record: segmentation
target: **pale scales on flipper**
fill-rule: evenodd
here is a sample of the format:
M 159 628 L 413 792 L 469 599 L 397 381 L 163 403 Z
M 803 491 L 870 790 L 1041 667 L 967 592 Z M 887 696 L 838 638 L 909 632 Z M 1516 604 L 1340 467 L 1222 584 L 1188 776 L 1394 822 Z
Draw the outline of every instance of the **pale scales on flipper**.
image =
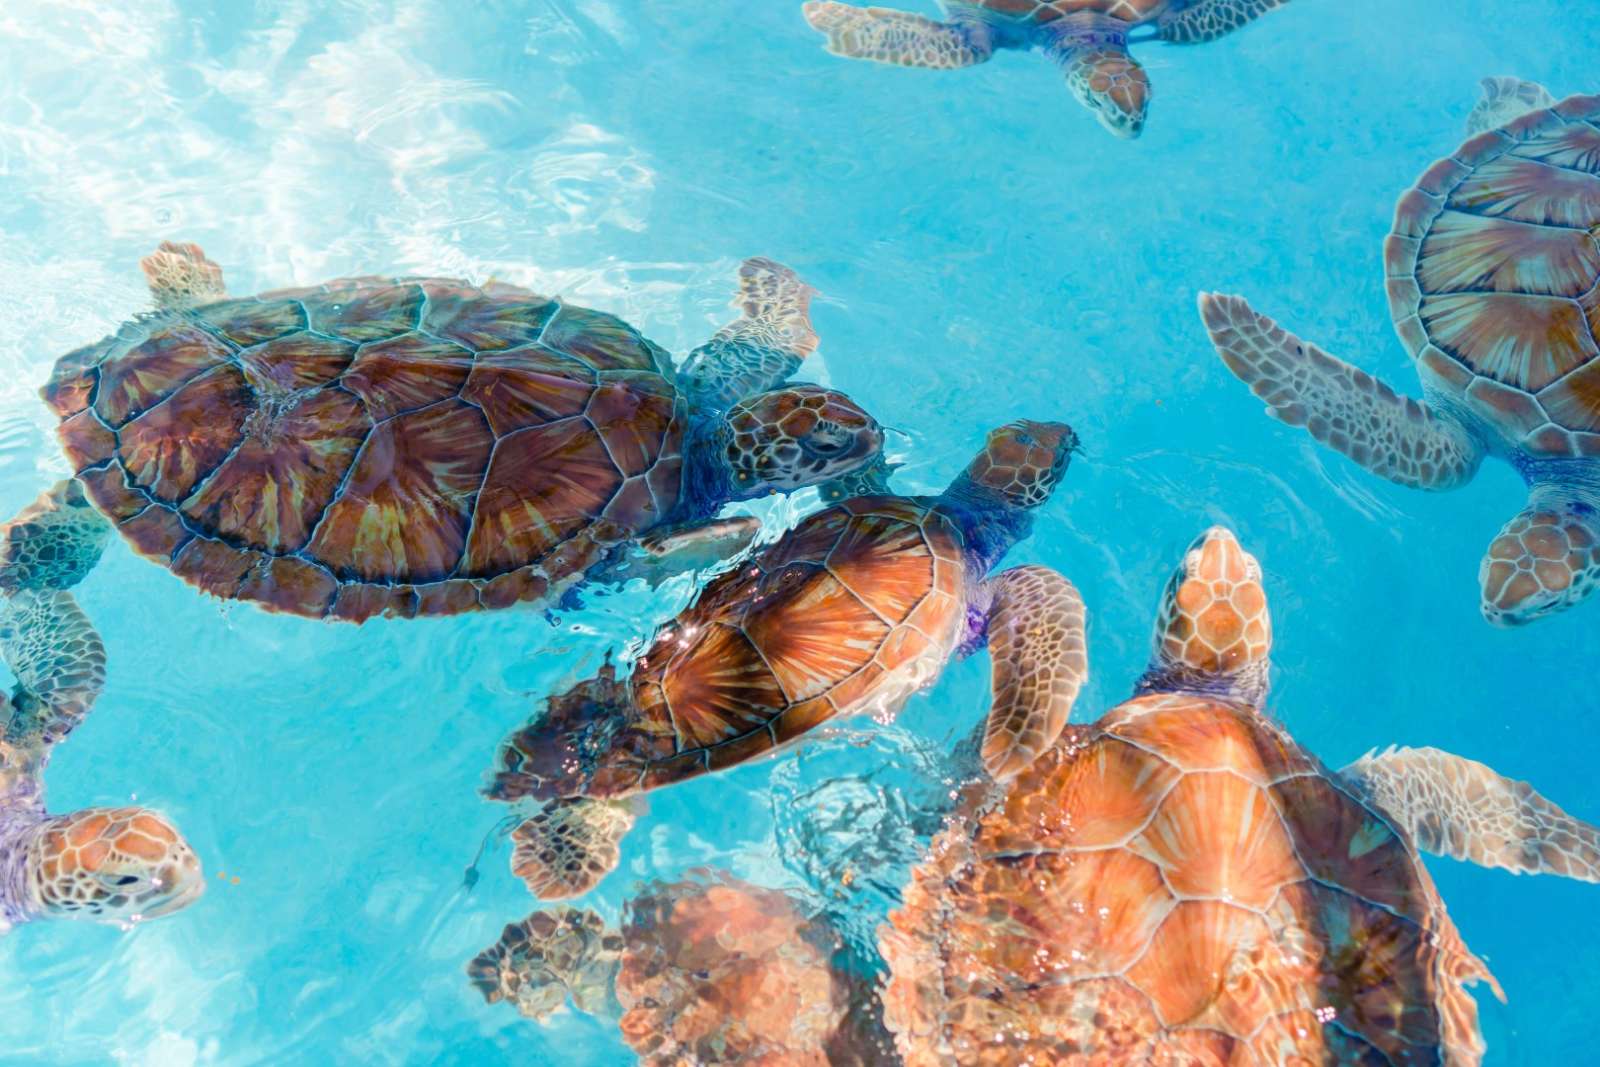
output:
M 1400 199 L 1384 252 L 1386 285 L 1393 322 L 1421 377 L 1424 401 L 1416 401 L 1284 329 L 1238 297 L 1203 293 L 1200 311 L 1222 361 L 1285 423 L 1298 427 L 1381 476 L 1415 488 L 1446 490 L 1469 482 L 1486 456 L 1510 462 L 1529 484 L 1529 504 L 1494 537 L 1480 566 L 1480 609 L 1487 620 L 1500 625 L 1522 624 L 1581 602 L 1600 585 L 1600 184 L 1600 96 L 1574 96 L 1552 106 L 1538 106 L 1470 138 L 1425 173 Z M 1505 117 L 1512 101 L 1546 99 L 1537 88 L 1492 78 L 1475 116 Z
M 827 0 L 808 0 L 803 9 L 807 22 L 828 37 L 828 50 L 836 55 L 923 69 L 954 69 L 983 63 L 999 49 L 1039 49 L 1061 65 L 1070 91 L 1116 136 L 1134 139 L 1143 129 L 1152 93 L 1146 72 L 1128 50 L 1135 30 L 1148 27 L 1151 37 L 1171 43 L 1200 43 L 1218 39 L 1289 1 L 1280 0 L 945 0 L 946 21 L 880 7 L 859 7 Z
M 1162 594 L 1149 665 L 1131 697 L 1090 726 L 1075 726 L 1001 792 L 981 782 L 965 791 L 880 934 L 889 974 L 884 1016 L 907 1067 L 1033 1063 L 1436 1064 L 1477 1067 L 1484 1048 L 1468 983 L 1495 979 L 1464 945 L 1417 851 L 1427 850 L 1517 871 L 1555 873 L 1593 882 L 1600 876 L 1600 831 L 1479 763 L 1432 749 L 1390 751 L 1332 772 L 1266 713 L 1273 628 L 1260 565 L 1220 526 L 1191 545 Z
M 1032 532 L 1033 513 L 1049 499 L 1064 475 L 1077 438 L 1065 424 L 1020 421 L 991 431 L 985 447 L 941 496 L 861 495 L 809 516 L 774 543 L 710 583 L 691 606 L 658 630 L 625 681 L 611 667 L 548 701 L 544 712 L 506 740 L 488 796 L 503 801 L 537 800 L 555 806 L 523 823 L 514 871 L 542 899 L 572 896 L 591 888 L 617 861 L 617 843 L 631 819 L 610 804 L 761 756 L 795 741 L 831 718 L 859 715 L 888 719 L 916 692 L 933 682 L 950 658 L 989 646 L 992 699 L 981 745 L 982 766 L 997 780 L 1015 776 L 1059 735 L 1087 674 L 1086 617 L 1080 596 L 1067 578 L 1041 565 L 1022 565 L 989 575 L 1012 546 Z
M 57 484 L 0 531 L 0 652 L 18 682 L 9 698 L 0 693 L 0 934 L 23 922 L 54 918 L 134 923 L 172 913 L 195 901 L 204 890 L 202 872 L 192 849 L 172 824 L 158 813 L 137 807 L 93 808 L 52 816 L 45 807 L 42 777 L 55 745 L 82 722 L 104 687 L 106 652 L 99 635 L 70 590 L 92 570 L 108 540 L 109 527 L 72 480 Z

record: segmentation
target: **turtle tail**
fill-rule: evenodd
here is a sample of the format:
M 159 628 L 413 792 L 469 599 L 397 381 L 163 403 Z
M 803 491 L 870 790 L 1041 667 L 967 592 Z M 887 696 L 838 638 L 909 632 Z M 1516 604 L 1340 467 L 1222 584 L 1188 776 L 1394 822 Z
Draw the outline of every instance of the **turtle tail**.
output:
M 545 711 L 510 735 L 497 753 L 492 781 L 484 792 L 489 799 L 508 802 L 524 798 L 547 800 L 585 795 L 599 760 L 611 747 L 612 740 L 625 722 L 630 697 L 627 684 L 617 682 L 615 668 L 608 662 L 595 677 L 581 682 L 565 692 L 548 698 Z

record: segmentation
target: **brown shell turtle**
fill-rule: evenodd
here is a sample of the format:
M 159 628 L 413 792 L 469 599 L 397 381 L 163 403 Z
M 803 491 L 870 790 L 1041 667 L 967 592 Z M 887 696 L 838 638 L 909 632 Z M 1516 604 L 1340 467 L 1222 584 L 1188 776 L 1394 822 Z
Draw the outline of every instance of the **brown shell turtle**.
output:
M 1152 91 L 1145 70 L 1128 51 L 1134 30 L 1149 26 L 1153 32 L 1140 40 L 1157 39 L 1172 43 L 1202 43 L 1220 38 L 1289 0 L 942 0 L 949 17 L 943 22 L 907 12 L 877 7 L 862 8 L 827 0 L 808 0 L 803 9 L 808 23 L 828 37 L 828 51 L 838 55 L 909 67 L 949 70 L 983 63 L 998 49 L 1041 50 L 1063 67 L 1071 91 L 1115 136 L 1134 139 L 1142 132 Z
M 1507 123 L 1478 133 L 1427 170 L 1400 198 L 1384 251 L 1385 284 L 1394 326 L 1422 378 L 1421 403 L 1288 332 L 1235 296 L 1201 294 L 1201 313 L 1222 361 L 1286 424 L 1304 427 L 1317 439 L 1382 477 L 1417 489 L 1448 490 L 1469 483 L 1486 456 L 1511 463 L 1529 486 L 1528 504 L 1494 537 L 1480 565 L 1481 611 L 1491 623 L 1513 626 L 1576 605 L 1600 586 L 1600 96 L 1577 96 L 1510 117 L 1521 104 L 1549 99 L 1539 86 L 1492 78 L 1472 119 L 1473 128 L 1496 119 Z
M 1152 662 L 1134 696 L 1091 726 L 1071 728 L 1000 795 L 975 787 L 914 875 L 880 940 L 891 973 L 884 1014 L 909 1067 L 948 1063 L 1296 1065 L 1477 1065 L 1483 1046 L 1467 982 L 1494 980 L 1463 944 L 1416 850 L 1421 849 L 1512 870 L 1600 881 L 1600 831 L 1481 764 L 1432 749 L 1394 749 L 1331 772 L 1264 714 L 1271 629 L 1259 564 L 1219 527 L 1192 546 L 1164 593 Z
M 818 344 L 807 315 L 812 290 L 787 268 L 766 259 L 749 259 L 739 269 L 739 317 L 673 370 L 669 355 L 616 317 L 510 286 L 428 278 L 353 278 L 237 299 L 224 296 L 220 271 L 196 246 L 167 244 L 143 263 L 160 310 L 59 361 L 43 395 L 62 420 L 59 436 L 87 492 L 137 551 L 210 593 L 304 616 L 340 619 L 444 614 L 550 600 L 586 575 L 624 574 L 636 562 L 652 577 L 729 554 L 749 542 L 754 519 L 714 520 L 725 502 L 796 489 L 870 468 L 879 455 L 882 434 L 873 420 L 841 393 L 786 382 Z
M 851 1022 L 863 1009 L 870 1015 L 870 999 L 832 962 L 841 942 L 824 920 L 806 917 L 788 895 L 720 874 L 673 883 L 652 882 L 627 904 L 620 931 L 612 931 L 596 912 L 558 906 L 506 927 L 499 940 L 468 964 L 469 978 L 490 1004 L 504 999 L 529 1018 L 543 1020 L 570 1000 L 580 1011 L 618 1021 L 623 1038 L 647 1067 L 707 1064 L 744 1064 L 768 1067 L 822 1067 L 857 1062 L 882 1062 L 863 1054 L 872 1023 Z
M 556 898 L 584 893 L 617 863 L 617 843 L 633 821 L 622 799 L 743 762 L 789 743 L 834 717 L 867 714 L 887 722 L 913 693 L 932 683 L 951 656 L 989 644 L 993 695 L 983 748 L 985 768 L 999 779 L 1014 775 L 1059 735 L 1087 671 L 1083 603 L 1069 580 L 1041 565 L 1018 566 L 987 577 L 1007 551 L 1031 532 L 1033 511 L 1048 500 L 1067 468 L 1077 438 L 1065 424 L 1021 421 L 996 429 L 966 471 L 939 497 L 858 496 L 806 518 L 777 542 L 709 584 L 691 606 L 658 631 L 625 683 L 608 670 L 550 702 L 544 714 L 513 734 L 502 748 L 489 797 L 509 802 L 528 796 L 548 804 L 517 829 L 513 869 L 538 897 Z

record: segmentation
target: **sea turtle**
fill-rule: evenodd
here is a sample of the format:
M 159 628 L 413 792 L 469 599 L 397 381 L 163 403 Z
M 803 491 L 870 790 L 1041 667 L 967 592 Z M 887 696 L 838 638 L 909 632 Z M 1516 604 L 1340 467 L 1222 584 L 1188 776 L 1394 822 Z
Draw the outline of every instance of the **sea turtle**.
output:
M 1576 604 L 1600 585 L 1600 96 L 1574 96 L 1472 137 L 1425 173 L 1400 199 L 1384 252 L 1386 287 L 1395 328 L 1417 365 L 1425 400 L 1418 402 L 1284 330 L 1236 296 L 1201 293 L 1201 316 L 1224 363 L 1285 423 L 1299 427 L 1374 472 L 1403 485 L 1432 490 L 1453 489 L 1471 480 L 1485 455 L 1510 462 L 1530 486 L 1529 504 L 1494 538 L 1480 567 L 1481 611 L 1495 625 L 1521 624 Z M 1505 93 L 1479 106 L 1484 115 L 1504 115 Z
M 95 566 L 109 537 L 109 526 L 87 501 L 75 481 L 60 482 L 0 530 L 0 654 L 18 681 L 10 697 L 0 694 L 0 933 L 34 919 L 84 919 L 130 924 L 173 913 L 195 901 L 204 890 L 203 873 L 193 850 L 166 817 L 138 807 L 89 808 L 62 815 L 49 815 L 44 804 L 42 776 L 54 746 L 81 723 L 104 686 L 106 654 L 100 637 L 70 591 Z
M 952 654 L 990 647 L 993 697 L 983 748 L 984 767 L 998 779 L 1013 776 L 1056 738 L 1087 672 L 1083 601 L 1068 579 L 1045 567 L 1025 564 L 985 578 L 1010 547 L 1031 532 L 1033 510 L 1045 503 L 1066 471 L 1077 438 L 1065 424 L 1019 421 L 995 430 L 965 472 L 939 497 L 862 496 L 813 514 L 772 545 L 708 584 L 692 605 L 658 631 L 624 683 L 609 669 L 549 702 L 545 713 L 514 733 L 502 746 L 488 797 L 507 802 L 531 797 L 547 805 L 517 829 L 512 870 L 542 899 L 580 895 L 617 863 L 617 843 L 634 821 L 627 797 L 733 765 L 783 745 L 836 716 L 868 714 L 887 722 L 913 693 L 932 683 Z
M 880 933 L 880 947 L 890 968 L 884 1016 L 908 1065 L 1034 1063 L 1476 1065 L 1483 1049 L 1469 982 L 1495 980 L 1463 944 L 1416 849 L 1519 871 L 1600 881 L 1600 831 L 1485 766 L 1435 749 L 1391 749 L 1330 772 L 1263 712 L 1272 629 L 1259 565 L 1225 528 L 1213 528 L 1191 547 L 1163 593 L 1152 659 L 1133 696 L 1091 726 L 1073 726 L 999 796 L 979 786 L 968 791 Z
M 998 49 L 1040 49 L 1063 67 L 1070 90 L 1115 136 L 1137 138 L 1143 130 L 1151 94 L 1147 73 L 1128 51 L 1133 41 L 1158 39 L 1172 43 L 1203 43 L 1222 37 L 1289 0 L 943 0 L 949 20 L 942 22 L 907 12 L 877 7 L 862 8 L 827 0 L 808 0 L 803 9 L 810 26 L 827 35 L 830 53 L 908 67 L 951 69 L 983 63 Z M 1152 33 L 1135 39 L 1134 30 L 1150 26 Z
M 730 554 L 747 543 L 758 525 L 753 518 L 713 519 L 724 503 L 801 488 L 873 467 L 883 438 L 874 420 L 839 392 L 785 383 L 818 344 L 807 317 L 812 290 L 788 268 L 767 259 L 747 259 L 739 269 L 738 318 L 693 352 L 675 373 L 667 353 L 611 315 L 510 286 L 428 278 L 352 278 L 238 299 L 224 297 L 220 270 L 194 245 L 167 244 L 142 262 L 160 310 L 59 361 L 43 395 L 62 420 L 60 439 L 91 500 L 109 515 L 136 550 L 210 593 L 300 615 L 360 621 L 375 615 L 435 615 L 549 600 L 590 572 L 622 574 L 636 562 L 649 577 Z
M 790 896 L 719 872 L 672 883 L 652 882 L 626 904 L 620 930 L 612 930 L 596 912 L 564 906 L 537 912 L 505 929 L 500 938 L 467 966 L 469 978 L 488 1003 L 507 1001 L 526 1017 L 542 1021 L 570 1001 L 581 1011 L 617 1022 L 624 1039 L 645 1065 L 736 1064 L 805 1067 L 884 1062 L 881 1055 L 868 1055 L 875 1029 L 878 1043 L 886 1043 L 866 989 L 833 962 L 841 941 L 825 920 L 805 915 Z

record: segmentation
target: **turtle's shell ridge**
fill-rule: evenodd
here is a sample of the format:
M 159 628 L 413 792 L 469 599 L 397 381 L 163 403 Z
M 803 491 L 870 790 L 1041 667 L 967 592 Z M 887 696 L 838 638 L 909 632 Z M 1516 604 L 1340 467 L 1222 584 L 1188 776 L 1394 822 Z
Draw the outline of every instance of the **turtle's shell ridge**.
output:
M 686 405 L 672 381 L 669 356 L 616 317 L 509 286 L 428 278 L 353 278 L 306 289 L 282 290 L 134 320 L 113 337 L 61 358 L 43 396 L 62 419 L 60 438 L 87 492 L 137 550 L 210 593 L 310 617 L 447 614 L 547 598 L 579 578 L 614 545 L 660 522 L 677 506 Z
M 657 633 L 630 677 L 629 721 L 604 754 L 586 792 L 603 796 L 646 790 L 740 763 L 789 742 L 836 715 L 894 712 L 905 696 L 931 681 L 955 644 L 963 616 L 964 569 L 960 528 L 935 506 L 895 497 L 858 497 L 810 516 L 778 542 L 711 582 L 693 605 Z
M 1386 284 L 1392 317 L 1426 384 L 1464 405 L 1512 446 L 1536 457 L 1600 457 L 1600 96 L 1577 96 L 1466 140 L 1451 157 L 1438 161 L 1401 197 L 1384 250 Z
M 1415 851 L 1383 816 L 1367 807 L 1277 727 L 1253 711 L 1198 696 L 1153 695 L 1126 702 L 1093 727 L 1075 727 L 997 798 L 975 788 L 934 843 L 880 937 L 891 972 L 884 1013 L 908 1065 L 963 1064 L 1056 1063 L 1398 1064 L 1477 1063 L 1482 1050 L 1474 1002 L 1462 985 L 1490 976 L 1465 948 Z

